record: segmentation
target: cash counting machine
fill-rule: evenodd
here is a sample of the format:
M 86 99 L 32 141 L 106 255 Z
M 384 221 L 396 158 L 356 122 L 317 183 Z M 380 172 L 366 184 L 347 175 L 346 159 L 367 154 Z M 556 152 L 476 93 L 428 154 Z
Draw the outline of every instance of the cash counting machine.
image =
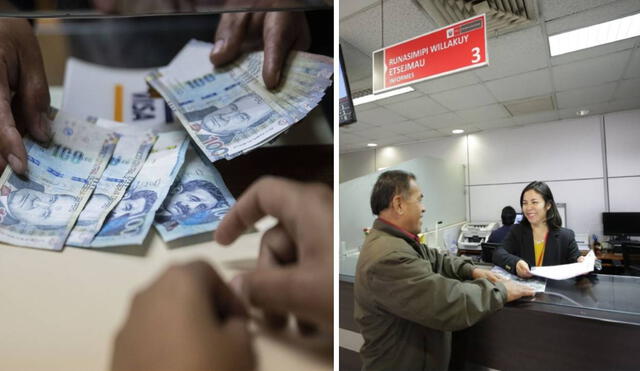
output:
M 481 251 L 481 243 L 486 242 L 491 233 L 498 228 L 498 223 L 494 222 L 469 222 L 462 225 L 457 244 L 459 250 L 474 250 Z

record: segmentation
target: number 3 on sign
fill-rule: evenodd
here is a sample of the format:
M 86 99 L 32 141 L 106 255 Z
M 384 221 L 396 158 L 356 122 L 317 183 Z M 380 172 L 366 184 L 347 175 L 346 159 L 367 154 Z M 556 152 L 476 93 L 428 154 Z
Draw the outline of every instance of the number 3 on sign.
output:
M 475 47 L 471 49 L 472 53 L 472 63 L 476 63 L 480 61 L 481 58 L 480 53 L 480 49 L 479 47 Z

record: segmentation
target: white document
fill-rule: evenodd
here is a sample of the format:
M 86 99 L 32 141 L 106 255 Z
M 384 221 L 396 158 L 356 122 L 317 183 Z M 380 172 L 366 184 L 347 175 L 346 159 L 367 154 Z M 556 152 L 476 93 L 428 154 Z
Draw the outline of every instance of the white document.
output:
M 538 276 L 558 280 L 562 280 L 571 278 L 591 272 L 594 270 L 595 259 L 595 255 L 593 251 L 590 251 L 585 257 L 583 262 L 559 265 L 536 267 L 531 268 L 531 274 Z
M 66 63 L 62 109 L 67 112 L 75 114 L 80 117 L 93 116 L 136 125 L 146 124 L 145 129 L 150 125 L 161 126 L 174 121 L 173 116 L 161 97 L 156 98 L 149 95 L 145 77 L 152 69 L 131 69 L 113 68 L 90 63 L 73 58 L 69 58 Z

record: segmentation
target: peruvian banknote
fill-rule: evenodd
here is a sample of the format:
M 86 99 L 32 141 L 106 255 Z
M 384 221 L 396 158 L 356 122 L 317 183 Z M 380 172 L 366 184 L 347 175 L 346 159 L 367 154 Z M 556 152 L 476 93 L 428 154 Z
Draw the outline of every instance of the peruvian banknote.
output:
M 100 229 L 107 216 L 123 197 L 127 189 L 142 167 L 157 136 L 150 131 L 129 134 L 115 131 L 119 138 L 111 159 L 96 187 L 93 194 L 85 206 L 67 240 L 67 244 L 72 246 L 89 247 L 96 234 Z
M 92 193 L 111 157 L 118 138 L 113 132 L 99 128 L 83 119 L 52 109 L 51 113 L 53 138 L 47 145 L 41 145 L 28 138 L 23 139 L 27 152 L 28 167 L 26 176 L 18 176 L 7 166 L 0 180 L 0 241 L 16 245 L 53 250 L 61 250 L 68 235 Z
M 185 155 L 189 141 L 186 132 L 181 130 L 159 133 L 150 153 L 144 164 L 120 201 L 107 217 L 106 221 L 92 242 L 90 247 L 105 247 L 109 246 L 142 244 L 153 222 L 156 211 L 160 207 L 176 177 L 184 161 Z
M 284 80 L 276 91 L 269 91 L 263 85 L 261 73 L 263 53 L 257 52 L 245 55 L 227 67 L 215 68 L 208 62 L 212 44 L 191 40 L 178 54 L 168 66 L 159 69 L 148 75 L 147 82 L 164 97 L 176 116 L 208 159 L 212 162 L 224 158 L 232 158 L 249 151 L 271 140 L 304 117 L 320 101 L 326 88 L 330 85 L 333 66 L 331 58 L 300 52 L 291 53 L 282 75 Z
M 236 201 L 228 190 L 220 174 L 211 163 L 205 163 L 193 147 L 189 146 L 184 165 L 164 202 L 155 215 L 154 225 L 164 241 L 171 241 L 183 237 L 215 230 L 224 216 Z

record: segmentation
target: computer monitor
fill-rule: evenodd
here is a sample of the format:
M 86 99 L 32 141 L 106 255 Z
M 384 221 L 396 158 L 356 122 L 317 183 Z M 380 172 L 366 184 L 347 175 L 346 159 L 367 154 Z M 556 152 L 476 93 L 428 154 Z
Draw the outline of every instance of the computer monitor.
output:
M 339 60 L 340 64 L 339 75 L 339 126 L 347 125 L 356 121 L 356 116 L 347 75 L 342 52 L 340 46 L 339 51 Z
M 619 237 L 621 239 L 626 239 L 630 236 L 640 236 L 640 212 L 602 212 L 603 232 L 604 235 Z
M 518 224 L 522 221 L 523 217 L 523 214 L 521 213 L 517 213 L 516 216 L 514 223 L 514 224 Z

